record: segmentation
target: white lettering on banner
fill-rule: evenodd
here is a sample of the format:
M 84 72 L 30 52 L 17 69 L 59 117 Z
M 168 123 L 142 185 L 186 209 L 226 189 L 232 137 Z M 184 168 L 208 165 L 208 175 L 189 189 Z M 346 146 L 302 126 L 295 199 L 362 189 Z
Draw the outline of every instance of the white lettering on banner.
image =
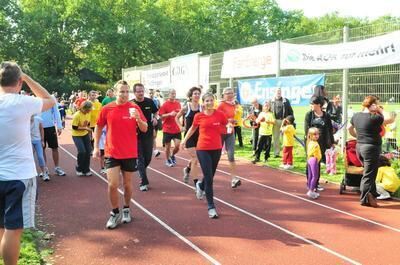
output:
M 302 45 L 285 43 L 281 42 L 281 69 L 343 69 L 370 67 L 400 63 L 400 30 L 381 36 L 359 41 L 330 45 Z
M 221 73 L 221 78 L 230 78 L 241 77 L 256 76 L 272 74 L 276 74 L 276 64 L 277 60 L 276 51 L 276 43 L 270 43 L 266 44 L 260 45 L 224 52 L 223 63 Z
M 155 69 L 144 71 L 143 70 L 141 76 L 142 82 L 146 88 L 162 89 L 163 90 L 170 87 L 170 71 L 169 67 L 162 67 L 164 68 Z
M 177 98 L 186 98 L 186 93 L 190 87 L 197 86 L 199 85 L 199 53 L 195 53 L 170 59 L 171 79 L 171 86 L 176 90 L 176 94 Z

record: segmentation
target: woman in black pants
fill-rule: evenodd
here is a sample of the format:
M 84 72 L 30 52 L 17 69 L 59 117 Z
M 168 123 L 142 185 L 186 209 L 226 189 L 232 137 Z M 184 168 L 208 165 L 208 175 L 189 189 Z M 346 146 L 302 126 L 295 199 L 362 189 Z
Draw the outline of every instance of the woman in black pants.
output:
M 199 136 L 196 148 L 196 152 L 203 174 L 203 179 L 198 181 L 196 184 L 196 197 L 201 200 L 205 192 L 208 206 L 208 214 L 209 218 L 218 218 L 213 199 L 213 180 L 219 160 L 220 160 L 222 145 L 221 136 L 222 128 L 226 126 L 228 122 L 224 113 L 214 109 L 214 97 L 212 93 L 207 93 L 202 97 L 203 103 L 203 111 L 195 115 L 192 125 L 181 143 L 181 147 L 184 148 L 189 138 L 194 134 L 197 129 L 199 130 Z
M 355 114 L 354 115 L 351 120 L 349 128 L 349 133 L 353 136 L 357 138 L 357 153 L 364 167 L 363 175 L 360 183 L 361 197 L 360 196 L 361 205 L 365 206 L 378 207 L 376 199 L 379 195 L 376 190 L 376 185 L 375 181 L 378 169 L 378 162 L 381 152 L 382 138 L 380 134 L 382 131 L 382 125 L 393 122 L 393 120 L 391 119 L 384 120 L 382 108 L 378 105 L 379 101 L 377 97 L 373 96 L 367 96 L 362 103 L 363 111 Z

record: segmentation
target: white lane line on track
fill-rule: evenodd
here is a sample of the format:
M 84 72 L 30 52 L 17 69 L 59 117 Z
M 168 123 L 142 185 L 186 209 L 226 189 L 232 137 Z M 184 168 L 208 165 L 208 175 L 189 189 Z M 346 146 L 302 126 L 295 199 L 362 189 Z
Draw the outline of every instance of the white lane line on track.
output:
M 303 237 L 280 226 L 249 212 L 241 208 L 227 202 L 214 196 L 214 199 L 236 210 L 257 220 L 264 223 L 269 225 L 281 231 L 294 237 L 311 245 L 331 254 L 335 256 L 352 264 L 359 265 L 362 264 L 328 248 L 314 242 L 313 241 Z M 158 170 L 151 167 L 147 167 L 155 172 L 168 178 L 176 182 L 189 187 L 194 190 L 194 187 L 193 187 L 174 178 Z
M 396 232 L 400 232 L 400 229 L 371 220 L 339 209 L 326 205 L 319 203 L 315 201 L 304 198 L 294 194 L 275 188 L 271 186 L 267 185 L 248 179 L 244 177 L 238 176 L 241 179 L 259 186 L 278 192 L 286 195 L 318 206 L 347 215 L 360 220 L 391 230 Z M 219 172 L 228 175 L 230 175 L 230 173 L 219 169 L 216 170 Z M 180 156 L 176 156 L 176 157 L 186 161 L 190 161 L 190 160 Z
M 131 199 L 131 202 L 145 213 L 148 215 L 161 225 L 167 230 L 177 237 L 189 246 L 196 251 L 210 262 L 215 265 L 221 265 L 221 263 L 216 260 L 189 240 L 180 234 L 175 230 L 160 219 L 133 199 Z M 106 179 L 91 168 L 89 169 L 99 178 L 108 184 L 108 183 L 107 179 Z M 60 146 L 58 147 L 62 150 L 70 156 L 75 159 L 77 159 L 76 156 L 75 156 L 63 147 Z M 123 195 L 122 189 L 118 189 L 119 193 Z

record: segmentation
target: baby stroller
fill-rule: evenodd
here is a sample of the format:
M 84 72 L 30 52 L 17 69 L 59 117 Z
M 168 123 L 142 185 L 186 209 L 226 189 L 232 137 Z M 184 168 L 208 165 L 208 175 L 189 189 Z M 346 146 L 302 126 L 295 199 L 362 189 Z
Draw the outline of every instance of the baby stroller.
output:
M 360 184 L 364 169 L 361 162 L 358 158 L 356 152 L 356 145 L 357 141 L 354 139 L 347 141 L 344 150 L 344 177 L 341 182 L 340 187 L 339 194 L 343 194 L 346 190 L 347 185 L 354 188 L 350 191 L 360 192 L 359 191 Z

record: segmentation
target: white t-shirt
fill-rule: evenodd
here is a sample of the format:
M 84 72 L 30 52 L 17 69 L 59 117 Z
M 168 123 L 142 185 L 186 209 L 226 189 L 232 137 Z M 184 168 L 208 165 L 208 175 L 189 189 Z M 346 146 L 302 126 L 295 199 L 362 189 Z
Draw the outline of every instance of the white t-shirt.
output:
M 28 96 L 6 93 L 8 94 L 0 94 L 0 126 L 1 130 L 0 137 L 0 181 L 19 180 L 33 178 L 36 174 L 36 170 L 33 157 L 30 129 L 30 122 L 32 114 L 40 113 L 42 108 L 43 102 L 41 99 Z
M 41 138 L 40 123 L 41 125 L 43 121 L 42 118 L 38 115 L 34 115 L 33 117 L 33 121 L 31 118 L 31 141 L 39 141 L 43 140 Z
M 99 142 L 99 148 L 100 150 L 104 150 L 105 149 L 106 133 L 106 126 L 105 126 L 102 131 L 102 132 Z

